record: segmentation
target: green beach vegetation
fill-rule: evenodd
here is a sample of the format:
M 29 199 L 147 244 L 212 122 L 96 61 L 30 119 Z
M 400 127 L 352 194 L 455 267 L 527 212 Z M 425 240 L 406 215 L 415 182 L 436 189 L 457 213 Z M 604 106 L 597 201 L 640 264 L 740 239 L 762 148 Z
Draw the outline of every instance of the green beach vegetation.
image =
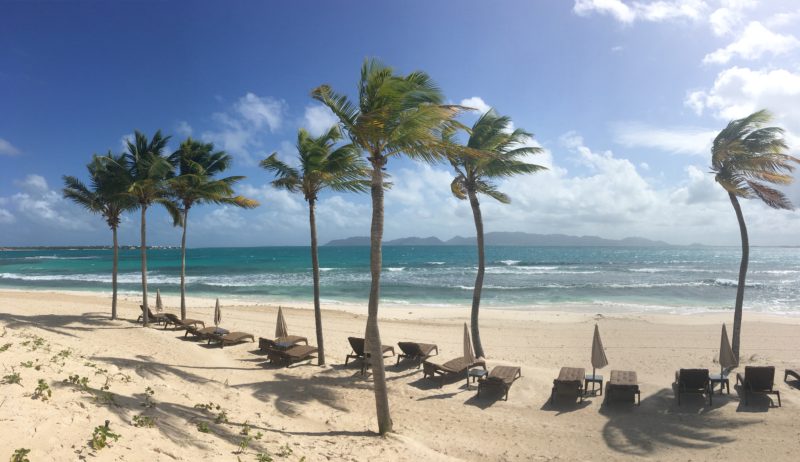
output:
M 794 180 L 790 174 L 794 169 L 793 163 L 800 163 L 800 159 L 787 155 L 788 147 L 783 136 L 784 130 L 779 127 L 765 127 L 772 120 L 772 116 L 766 109 L 751 114 L 744 118 L 731 121 L 715 138 L 712 147 L 711 170 L 715 175 L 716 182 L 725 189 L 736 214 L 740 230 L 742 251 L 734 312 L 734 324 L 732 337 L 732 349 L 737 359 L 739 358 L 742 313 L 747 270 L 749 261 L 749 242 L 746 225 L 738 198 L 757 198 L 771 208 L 792 210 L 793 206 L 784 193 L 766 184 L 788 185 Z
M 297 160 L 299 165 L 294 167 L 278 159 L 276 152 L 260 162 L 261 167 L 273 173 L 275 177 L 271 184 L 276 188 L 302 193 L 308 205 L 309 213 L 314 307 L 319 366 L 324 365 L 325 360 L 320 299 L 320 276 L 315 208 L 319 193 L 325 189 L 350 192 L 365 192 L 369 189 L 368 170 L 357 148 L 351 143 L 335 146 L 343 138 L 338 126 L 333 126 L 316 138 L 303 129 L 298 130 L 296 147 L 298 152 Z

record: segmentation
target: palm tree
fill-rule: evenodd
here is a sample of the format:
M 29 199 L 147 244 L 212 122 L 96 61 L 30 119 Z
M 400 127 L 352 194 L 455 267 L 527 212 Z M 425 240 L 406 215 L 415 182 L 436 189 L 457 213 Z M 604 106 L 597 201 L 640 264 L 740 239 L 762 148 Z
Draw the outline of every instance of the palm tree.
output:
M 132 180 L 128 193 L 129 197 L 134 200 L 141 212 L 141 261 L 143 304 L 143 325 L 147 326 L 149 322 L 148 310 L 149 312 L 147 285 L 146 217 L 146 211 L 154 203 L 164 206 L 173 219 L 175 226 L 181 223 L 180 209 L 170 198 L 166 184 L 166 180 L 174 175 L 174 166 L 163 152 L 170 137 L 163 137 L 159 129 L 150 140 L 142 133 L 136 130 L 134 140 L 126 142 L 127 151 L 124 155 Z
M 738 198 L 759 198 L 769 207 L 777 209 L 793 209 L 792 204 L 783 193 L 764 183 L 783 185 L 791 183 L 793 179 L 790 173 L 795 169 L 791 162 L 800 163 L 800 159 L 785 154 L 788 148 L 783 136 L 783 129 L 776 127 L 765 127 L 773 118 L 767 110 L 761 110 L 741 119 L 731 121 L 716 137 L 711 148 L 712 158 L 711 172 L 715 174 L 715 179 L 727 192 L 737 217 L 740 229 L 742 252 L 735 305 L 732 347 L 735 357 L 739 357 L 742 310 L 746 275 L 749 259 L 749 244 L 747 230 Z
M 361 158 L 358 149 L 352 144 L 346 144 L 336 148 L 335 145 L 342 137 L 338 126 L 334 126 L 316 138 L 303 129 L 298 130 L 297 145 L 299 166 L 295 168 L 279 160 L 276 152 L 260 162 L 261 167 L 274 173 L 277 178 L 271 182 L 274 187 L 292 192 L 301 192 L 308 204 L 309 210 L 313 286 L 316 331 L 318 350 L 318 365 L 325 365 L 321 309 L 320 305 L 319 268 L 315 211 L 315 206 L 320 192 L 327 188 L 337 191 L 364 192 L 369 188 L 368 173 L 365 162 Z
M 180 202 L 182 215 L 181 264 L 180 286 L 181 298 L 181 320 L 186 318 L 185 288 L 186 244 L 189 211 L 193 205 L 207 203 L 226 204 L 244 208 L 253 208 L 259 205 L 257 201 L 233 194 L 233 185 L 244 178 L 243 176 L 231 176 L 220 179 L 214 179 L 214 175 L 218 174 L 228 169 L 232 162 L 232 157 L 223 151 L 214 151 L 213 143 L 203 143 L 189 138 L 183 142 L 178 150 L 169 157 L 170 163 L 178 166 L 178 175 L 168 180 L 168 189 L 173 198 Z
M 478 270 L 474 286 L 471 316 L 471 331 L 476 357 L 485 357 L 479 330 L 479 311 L 485 268 L 484 237 L 483 224 L 478 194 L 483 194 L 505 204 L 510 203 L 510 198 L 498 190 L 492 179 L 509 177 L 514 175 L 535 173 L 546 168 L 539 165 L 524 162 L 521 158 L 525 156 L 540 153 L 543 149 L 522 144 L 533 136 L 520 128 L 512 129 L 512 120 L 506 116 L 499 116 L 493 109 L 481 116 L 472 127 L 466 147 L 472 150 L 464 155 L 458 153 L 457 147 L 449 159 L 457 175 L 451 184 L 452 192 L 457 199 L 469 200 L 472 210 L 475 224 L 478 253 Z M 483 152 L 484 156 L 476 157 L 473 152 Z
M 89 187 L 74 176 L 63 176 L 64 186 L 63 193 L 64 197 L 71 200 L 93 213 L 100 214 L 105 220 L 112 232 L 113 248 L 112 279 L 112 303 L 111 320 L 117 319 L 117 306 L 118 244 L 117 233 L 123 211 L 134 209 L 135 205 L 126 194 L 131 182 L 128 172 L 123 166 L 123 156 L 115 156 L 110 152 L 105 156 L 94 155 L 92 160 L 87 166 L 90 179 Z
M 353 103 L 347 96 L 336 92 L 327 84 L 312 90 L 312 97 L 327 106 L 335 115 L 355 146 L 366 153 L 371 168 L 371 186 L 372 210 L 370 264 L 371 277 L 366 334 L 367 351 L 371 354 L 379 431 L 383 435 L 392 429 L 381 348 L 381 342 L 377 318 L 379 301 L 382 258 L 381 250 L 384 218 L 384 170 L 389 159 L 404 154 L 412 158 L 430 161 L 441 159 L 446 149 L 442 140 L 442 131 L 457 124 L 452 119 L 464 108 L 442 104 L 443 94 L 427 74 L 417 71 L 404 76 L 396 75 L 393 69 L 369 58 L 362 64 L 357 103 Z

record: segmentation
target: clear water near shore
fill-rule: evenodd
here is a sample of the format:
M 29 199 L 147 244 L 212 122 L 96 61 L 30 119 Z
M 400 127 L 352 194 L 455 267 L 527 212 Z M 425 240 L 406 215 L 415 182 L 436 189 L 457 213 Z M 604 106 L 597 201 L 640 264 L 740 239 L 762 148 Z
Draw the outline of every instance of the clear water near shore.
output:
M 619 310 L 687 312 L 731 309 L 735 296 L 740 254 L 739 247 L 698 248 L 692 247 L 647 248 L 603 247 L 496 247 L 487 247 L 487 268 L 482 300 L 485 307 L 507 307 L 523 309 L 542 309 L 591 306 L 598 312 Z M 309 249 L 305 247 L 189 249 L 187 259 L 187 285 L 190 295 L 271 301 L 309 301 L 312 296 Z M 381 294 L 384 303 L 436 306 L 470 305 L 476 269 L 475 247 L 450 246 L 410 247 L 385 247 Z M 110 291 L 111 250 L 70 250 L 0 251 L 0 288 Z M 746 310 L 800 313 L 800 248 L 756 248 L 752 248 L 745 301 Z M 370 281 L 368 247 L 321 247 L 320 252 L 322 298 L 328 303 L 366 303 Z M 173 295 L 178 294 L 180 249 L 151 249 L 148 254 L 150 289 Z M 120 289 L 133 294 L 140 289 L 139 250 L 121 250 Z

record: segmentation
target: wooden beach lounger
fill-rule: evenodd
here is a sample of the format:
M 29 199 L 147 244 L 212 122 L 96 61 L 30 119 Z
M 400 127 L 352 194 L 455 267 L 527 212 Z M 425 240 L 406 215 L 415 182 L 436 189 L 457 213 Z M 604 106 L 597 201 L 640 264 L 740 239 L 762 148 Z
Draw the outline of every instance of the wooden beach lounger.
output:
M 346 355 L 345 365 L 347 365 L 350 359 L 360 359 L 362 362 L 361 373 L 364 374 L 366 369 L 369 365 L 366 360 L 369 356 L 369 354 L 365 353 L 365 338 L 348 337 L 348 340 L 351 346 L 352 350 L 350 354 Z M 383 354 L 390 352 L 392 357 L 396 354 L 393 346 L 382 345 L 381 349 Z
M 164 314 L 166 319 L 164 325 L 165 330 L 170 324 L 175 326 L 176 328 L 183 329 L 187 328 L 189 326 L 195 326 L 200 325 L 205 328 L 204 322 L 200 320 L 190 319 L 181 320 L 179 317 L 171 313 Z
M 584 393 L 583 384 L 584 386 L 585 368 L 562 367 L 557 378 L 553 382 L 553 387 L 551 391 L 551 396 L 550 401 L 552 405 L 555 401 L 556 396 L 568 398 L 574 402 L 574 398 L 578 398 L 582 402 Z
M 477 395 L 479 398 L 482 387 L 490 386 L 500 387 L 504 394 L 504 400 L 508 401 L 508 393 L 515 380 L 521 376 L 521 368 L 512 366 L 496 366 L 489 372 L 488 376 L 479 379 Z
M 781 407 L 780 391 L 774 388 L 774 378 L 775 368 L 772 366 L 746 366 L 744 375 L 737 373 L 737 385 L 741 384 L 744 391 L 745 399 L 745 405 L 749 405 L 749 393 L 768 394 L 773 394 L 777 395 L 778 407 Z
M 208 344 L 211 344 L 211 342 L 219 342 L 221 348 L 227 345 L 231 345 L 241 343 L 248 339 L 254 342 L 255 340 L 253 335 L 248 333 L 240 332 L 230 332 L 223 334 L 213 333 L 208 336 Z
M 186 331 L 183 337 L 187 337 L 190 333 L 201 340 L 207 339 L 219 329 L 213 326 L 209 327 L 197 328 L 195 325 L 185 326 Z
M 707 394 L 710 407 L 712 404 L 712 396 L 713 394 L 708 369 L 680 369 L 676 374 L 676 386 L 677 384 L 676 397 L 680 406 L 681 402 L 681 394 L 686 393 Z
M 273 340 L 261 337 L 259 337 L 259 349 L 265 352 L 270 348 L 276 345 L 279 347 L 286 348 L 301 343 L 308 345 L 308 341 L 306 337 L 291 335 L 284 337 L 280 337 Z
M 313 358 L 315 353 L 317 353 L 318 348 L 313 346 L 292 344 L 290 347 L 284 347 L 280 344 L 268 339 L 260 338 L 259 342 L 261 350 L 266 352 L 268 357 L 268 361 L 273 364 L 282 364 L 287 365 L 304 360 Z
M 635 401 L 637 405 L 640 404 L 640 393 L 636 371 L 616 371 L 612 370 L 610 374 L 610 378 L 606 385 L 605 397 L 604 402 L 614 398 L 623 398 L 627 400 Z
M 166 323 L 167 319 L 166 315 L 162 314 L 154 314 L 148 307 L 148 315 L 149 321 L 154 322 L 157 324 Z M 142 314 L 138 317 L 136 322 L 143 322 L 143 315 L 145 309 L 143 305 L 140 305 L 140 309 L 142 310 Z
M 435 350 L 435 355 L 438 355 L 438 346 L 434 344 L 429 344 L 413 342 L 399 342 L 398 345 L 401 351 L 401 352 L 397 357 L 397 365 L 399 365 L 400 361 L 405 358 L 412 359 L 417 362 L 417 368 L 421 367 L 421 362 L 434 355 L 433 351 Z
M 796 380 L 800 381 L 800 368 L 796 369 L 785 369 L 785 372 L 784 381 L 787 381 L 788 377 L 791 376 L 795 378 Z
M 440 376 L 440 387 L 443 386 L 445 377 L 463 373 L 466 375 L 467 385 L 469 388 L 469 376 L 465 374 L 471 367 L 481 366 L 486 371 L 486 365 L 484 359 L 477 359 L 471 363 L 468 358 L 460 357 L 448 361 L 442 364 L 438 364 L 427 360 L 423 362 L 423 378 L 435 378 L 436 374 Z

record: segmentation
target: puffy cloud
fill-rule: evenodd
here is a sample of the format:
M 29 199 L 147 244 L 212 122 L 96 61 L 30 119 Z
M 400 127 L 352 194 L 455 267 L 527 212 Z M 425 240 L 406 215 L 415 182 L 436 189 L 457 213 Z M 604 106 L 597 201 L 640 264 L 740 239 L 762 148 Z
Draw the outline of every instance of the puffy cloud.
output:
M 621 0 L 575 0 L 573 11 L 580 16 L 587 16 L 593 13 L 609 15 L 621 23 L 630 24 L 637 20 L 656 22 L 679 19 L 686 19 L 694 21 L 701 19 L 708 6 L 703 0 L 661 0 L 646 2 L 631 2 L 627 3 Z
M 257 159 L 263 155 L 264 147 L 262 140 L 264 131 L 274 132 L 281 128 L 286 105 L 283 101 L 268 97 L 260 97 L 251 92 L 238 99 L 228 111 L 213 114 L 212 119 L 220 126 L 218 129 L 205 132 L 201 135 L 202 139 L 213 142 L 221 148 L 238 157 L 246 163 L 255 164 Z
M 750 60 L 758 59 L 767 53 L 776 56 L 785 54 L 800 47 L 800 41 L 792 35 L 775 33 L 771 31 L 758 21 L 749 23 L 739 38 L 727 46 L 706 55 L 702 61 L 706 63 L 725 64 L 735 57 Z
M 710 25 L 715 35 L 719 36 L 723 36 L 731 33 L 735 27 L 739 25 L 743 19 L 742 15 L 739 11 L 728 8 L 720 8 L 711 13 L 709 20 Z
M 51 190 L 44 177 L 34 174 L 30 174 L 20 181 L 14 182 L 22 191 L 11 196 L 9 202 L 16 207 L 19 214 L 36 224 L 53 229 L 68 230 L 89 230 L 93 227 L 87 223 L 85 214 L 78 214 L 75 206 L 66 201 L 59 191 Z
M 176 128 L 176 132 L 181 135 L 184 136 L 188 137 L 192 135 L 193 129 L 187 121 L 183 120 L 177 123 Z
M 0 155 L 14 156 L 20 154 L 20 150 L 14 146 L 8 141 L 0 137 Z
M 10 224 L 15 222 L 16 220 L 13 214 L 9 211 L 5 209 L 0 208 L 0 224 Z
M 459 104 L 462 106 L 464 106 L 476 109 L 479 114 L 483 114 L 489 111 L 491 108 L 482 98 L 477 96 L 473 96 L 473 97 L 462 99 Z
M 691 92 L 687 96 L 685 104 L 695 110 L 698 115 L 707 110 L 713 111 L 715 116 L 727 120 L 740 118 L 762 108 L 767 108 L 775 114 L 779 123 L 783 123 L 790 130 L 795 133 L 800 133 L 800 74 L 783 69 L 765 70 L 755 70 L 748 68 L 733 67 L 719 72 L 711 89 Z
M 318 105 L 310 105 L 305 108 L 303 126 L 314 136 L 318 136 L 325 132 L 338 122 L 337 118 L 326 106 Z
M 611 125 L 614 133 L 614 141 L 629 148 L 651 148 L 678 154 L 707 155 L 717 131 L 694 127 L 680 127 L 664 128 L 651 126 L 638 122 L 619 122 Z
M 43 176 L 35 174 L 29 174 L 22 180 L 15 181 L 15 184 L 26 192 L 33 194 L 46 194 L 49 190 L 46 179 Z
M 765 21 L 769 26 L 778 28 L 791 25 L 796 25 L 800 19 L 800 9 L 794 11 L 778 13 L 772 16 Z

